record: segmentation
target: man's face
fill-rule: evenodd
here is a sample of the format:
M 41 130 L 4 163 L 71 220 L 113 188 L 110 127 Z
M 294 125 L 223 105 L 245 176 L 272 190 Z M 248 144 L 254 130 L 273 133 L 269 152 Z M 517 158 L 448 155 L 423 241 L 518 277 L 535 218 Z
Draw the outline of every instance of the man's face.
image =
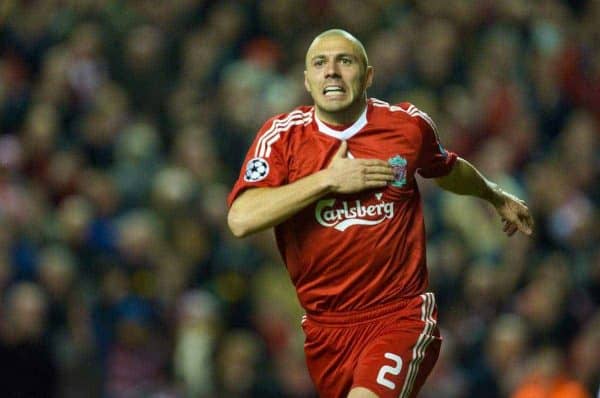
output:
M 323 37 L 315 41 L 309 49 L 306 58 L 305 87 L 312 97 L 317 107 L 324 116 L 329 115 L 334 116 L 338 114 L 351 113 L 347 116 L 353 116 L 358 111 L 362 111 L 364 106 L 365 90 L 372 82 L 372 68 L 365 65 L 359 47 L 353 42 L 342 35 L 333 35 Z

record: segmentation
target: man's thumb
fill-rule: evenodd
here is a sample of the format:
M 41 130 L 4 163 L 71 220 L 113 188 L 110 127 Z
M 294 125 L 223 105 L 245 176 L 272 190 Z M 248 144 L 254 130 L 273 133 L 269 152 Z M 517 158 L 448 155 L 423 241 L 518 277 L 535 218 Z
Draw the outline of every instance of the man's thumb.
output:
M 336 158 L 345 158 L 347 154 L 347 142 L 346 140 L 342 140 L 340 146 L 336 152 L 334 156 Z

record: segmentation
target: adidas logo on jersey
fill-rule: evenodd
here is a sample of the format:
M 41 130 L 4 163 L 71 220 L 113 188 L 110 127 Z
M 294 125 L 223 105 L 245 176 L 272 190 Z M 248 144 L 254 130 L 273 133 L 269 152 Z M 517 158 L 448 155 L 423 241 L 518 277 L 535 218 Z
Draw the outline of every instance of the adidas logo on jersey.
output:
M 359 199 L 353 202 L 341 201 L 338 205 L 336 199 L 324 199 L 319 201 L 315 208 L 315 218 L 320 225 L 333 228 L 339 231 L 343 231 L 354 225 L 366 225 L 370 226 L 379 224 L 387 219 L 393 218 L 394 214 L 394 203 L 381 200 L 382 195 L 379 193 L 374 195 L 379 202 L 375 204 L 363 205 Z

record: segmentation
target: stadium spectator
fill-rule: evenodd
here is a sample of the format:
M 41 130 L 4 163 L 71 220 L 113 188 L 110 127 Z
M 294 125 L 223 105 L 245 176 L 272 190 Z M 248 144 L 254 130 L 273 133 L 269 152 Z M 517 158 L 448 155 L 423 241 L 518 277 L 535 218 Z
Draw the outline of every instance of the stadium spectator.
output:
M 574 0 L 468 2 L 463 0 L 398 2 L 269 0 L 224 2 L 200 0 L 114 2 L 110 1 L 0 1 L 0 319 L 6 323 L 12 289 L 26 282 L 41 288 L 50 313 L 38 343 L 46 347 L 58 369 L 58 396 L 81 397 L 106 389 L 106 357 L 116 344 L 117 305 L 126 297 L 139 296 L 146 300 L 161 326 L 152 330 L 166 346 L 163 394 L 185 396 L 174 368 L 178 305 L 185 296 L 200 289 L 211 293 L 219 304 L 219 343 L 232 330 L 251 332 L 265 352 L 260 371 L 283 391 L 312 388 L 305 385 L 307 373 L 293 377 L 276 369 L 283 357 L 304 361 L 298 346 L 303 334 L 294 316 L 301 312 L 271 235 L 267 233 L 242 241 L 232 239 L 225 223 L 227 189 L 237 175 L 246 147 L 265 118 L 311 100 L 302 88 L 303 57 L 310 40 L 319 32 L 336 25 L 357 32 L 369 49 L 377 75 L 369 96 L 411 102 L 430 113 L 439 126 L 445 146 L 476 162 L 483 172 L 526 199 L 539 227 L 532 239 L 496 237 L 498 223 L 478 201 L 459 198 L 477 225 L 469 227 L 456 222 L 463 209 L 425 180 L 420 182 L 426 217 L 431 289 L 437 295 L 444 335 L 452 351 L 440 359 L 440 372 L 430 375 L 431 388 L 451 385 L 465 397 L 510 396 L 512 385 L 494 370 L 502 358 L 491 346 L 504 319 L 517 317 L 519 328 L 538 335 L 542 324 L 549 325 L 543 342 L 530 338 L 515 360 L 525 364 L 546 344 L 558 349 L 571 377 L 595 395 L 600 387 L 600 357 L 597 353 L 600 295 L 599 212 L 598 70 L 599 2 Z M 56 322 L 51 296 L 67 298 L 66 322 Z M 70 288 L 40 279 L 41 274 L 53 269 L 44 279 L 56 280 L 72 264 Z M 65 264 L 49 266 L 51 252 L 68 253 Z M 543 274 L 545 266 L 558 271 L 564 280 Z M 560 304 L 556 314 L 548 314 L 547 301 Z M 481 302 L 468 302 L 479 293 L 486 295 Z M 187 172 L 193 176 L 193 189 L 188 188 Z M 283 292 L 264 288 L 268 285 L 281 286 Z M 558 297 L 543 288 L 546 280 Z M 215 355 L 207 368 L 217 368 Z

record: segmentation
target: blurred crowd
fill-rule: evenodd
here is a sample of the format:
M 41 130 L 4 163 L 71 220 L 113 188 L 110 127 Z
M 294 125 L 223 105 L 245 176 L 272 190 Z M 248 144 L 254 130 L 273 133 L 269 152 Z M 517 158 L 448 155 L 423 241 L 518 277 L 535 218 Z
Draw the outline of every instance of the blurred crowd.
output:
M 528 201 L 536 220 L 535 237 L 504 237 L 494 211 L 482 201 L 443 193 L 428 181 L 420 181 L 426 207 L 431 290 L 437 294 L 444 342 L 441 357 L 421 397 L 572 398 L 596 396 L 600 382 L 600 28 L 600 0 L 434 0 L 420 1 L 308 0 L 216 1 L 194 0 L 1 0 L 0 5 L 0 370 L 0 395 L 36 397 L 179 398 L 316 397 L 304 364 L 300 318 L 302 313 L 269 231 L 244 240 L 235 240 L 226 228 L 226 196 L 238 173 L 247 148 L 265 119 L 311 101 L 302 87 L 304 54 L 312 38 L 325 28 L 344 27 L 365 43 L 376 78 L 368 95 L 391 102 L 410 101 L 436 120 L 445 146 L 476 164 L 487 176 Z

